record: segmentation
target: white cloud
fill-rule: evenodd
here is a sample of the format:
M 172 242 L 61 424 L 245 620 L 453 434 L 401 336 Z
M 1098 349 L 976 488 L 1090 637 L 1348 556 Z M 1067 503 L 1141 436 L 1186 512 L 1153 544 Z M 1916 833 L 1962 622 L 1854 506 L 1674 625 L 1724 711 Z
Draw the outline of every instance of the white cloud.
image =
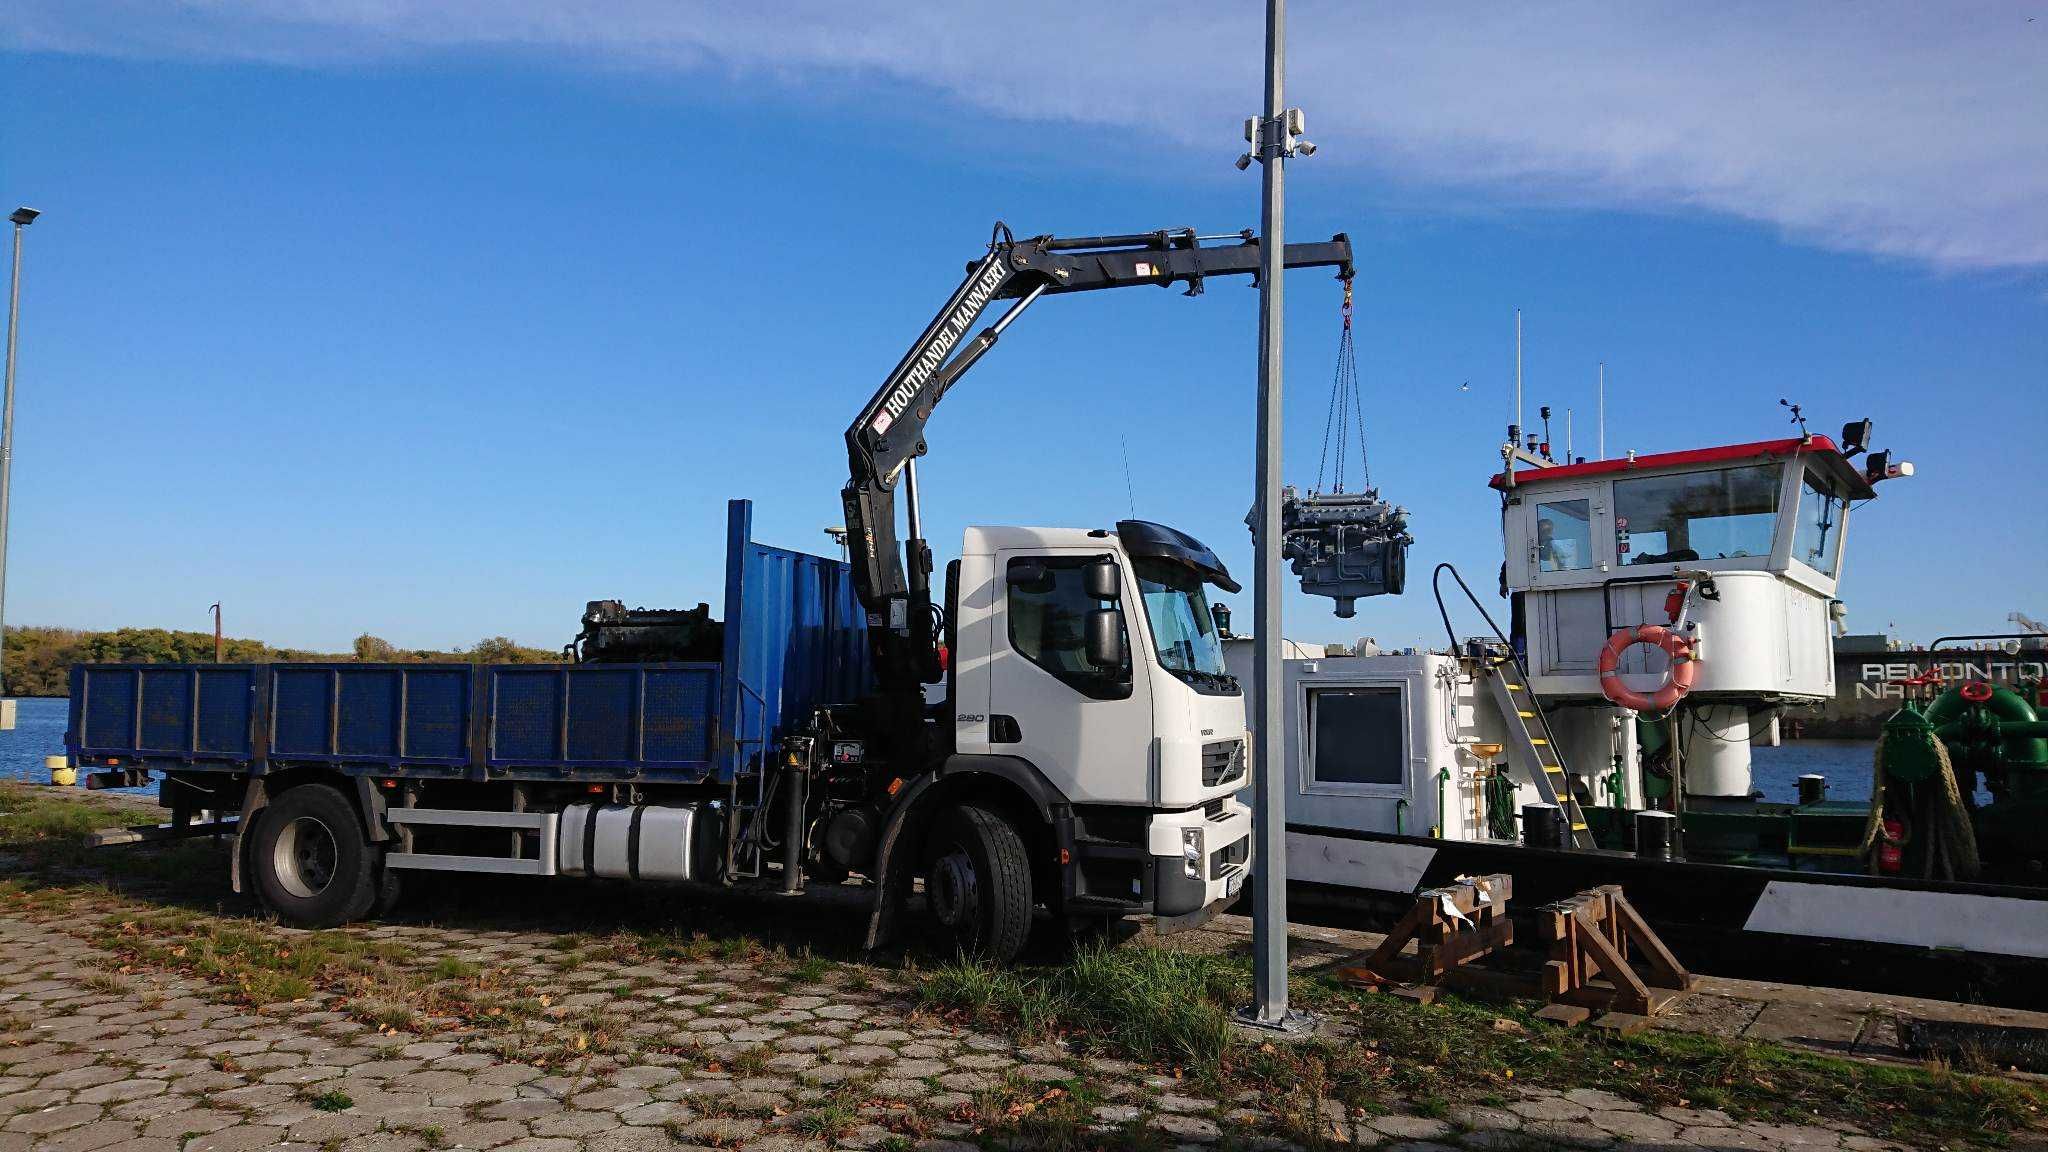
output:
M 1698 208 L 1775 226 L 1801 242 L 1913 260 L 1949 270 L 2048 266 L 2048 2 L 1917 2 L 1409 6 L 1298 0 L 1291 8 L 1290 102 L 1305 106 L 1325 163 L 1366 165 L 1409 180 L 1474 189 L 1499 202 Z M 736 73 L 795 86 L 822 75 L 908 82 L 1005 117 L 1125 126 L 1214 150 L 1259 93 L 1260 6 L 1247 0 L 1060 0 L 874 4 L 841 0 L 440 0 L 193 0 L 173 8 L 143 0 L 22 0 L 0 19 L 0 37 L 17 49 L 147 56 L 211 56 L 338 67 L 363 58 L 494 49 L 580 66 Z

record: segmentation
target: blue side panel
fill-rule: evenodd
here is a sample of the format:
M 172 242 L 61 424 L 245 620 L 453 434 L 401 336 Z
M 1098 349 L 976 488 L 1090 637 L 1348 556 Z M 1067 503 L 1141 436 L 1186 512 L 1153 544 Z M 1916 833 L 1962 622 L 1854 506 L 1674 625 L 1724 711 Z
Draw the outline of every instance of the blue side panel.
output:
M 190 749 L 192 732 L 192 702 L 195 685 L 191 670 L 182 666 L 141 670 L 142 690 L 138 748 L 154 752 L 184 753 Z
M 456 763 L 467 759 L 472 671 L 466 667 L 424 667 L 407 669 L 405 674 L 406 708 L 404 737 L 407 753 L 411 757 Z
M 117 667 L 84 669 L 86 689 L 84 694 L 85 724 L 81 736 L 81 745 L 90 748 L 104 748 L 125 751 L 133 750 L 138 742 L 135 730 L 135 705 L 139 690 L 140 669 Z M 72 698 L 74 711 L 79 707 L 81 693 L 74 691 Z
M 468 765 L 470 697 L 476 671 L 467 664 L 386 664 L 330 663 L 269 665 L 269 759 L 291 762 L 344 764 L 401 770 L 409 766 L 447 769 Z
M 333 734 L 334 673 L 327 665 L 291 665 L 274 667 L 271 678 L 271 755 L 278 759 L 320 760 L 331 758 L 330 740 Z
M 751 538 L 751 503 L 738 499 L 729 503 L 723 668 L 721 778 L 757 771 L 786 723 L 801 723 L 815 707 L 852 703 L 872 690 L 863 611 L 853 588 L 850 566 L 844 562 L 756 543 Z
M 719 683 L 718 665 L 678 663 L 495 666 L 488 669 L 488 766 L 494 773 L 524 778 L 604 779 L 625 778 L 664 782 L 696 782 L 715 770 L 709 718 L 714 715 Z
M 574 762 L 621 763 L 638 758 L 637 737 L 635 730 L 639 669 L 631 667 L 583 669 L 570 678 L 565 759 Z
M 562 759 L 557 749 L 561 723 L 558 705 L 562 686 L 554 670 L 543 666 L 492 668 L 489 673 L 492 698 L 489 713 L 491 744 L 490 762 L 494 767 L 523 762 L 539 765 L 549 764 Z
M 337 719 L 334 750 L 340 756 L 372 757 L 396 760 L 400 754 L 400 731 L 398 717 L 401 705 L 400 672 L 393 668 L 374 668 L 336 676 Z
M 718 667 L 710 665 L 657 667 L 647 670 L 644 693 L 646 719 L 642 731 L 642 755 L 653 763 L 703 763 L 707 773 L 715 759 L 713 740 L 720 682 Z
M 126 761 L 247 762 L 253 757 L 257 670 L 250 666 L 128 665 L 77 665 L 71 670 L 66 749 L 74 755 Z
M 195 672 L 198 691 L 196 755 L 239 759 L 251 756 L 256 697 L 254 669 L 245 667 L 202 668 Z

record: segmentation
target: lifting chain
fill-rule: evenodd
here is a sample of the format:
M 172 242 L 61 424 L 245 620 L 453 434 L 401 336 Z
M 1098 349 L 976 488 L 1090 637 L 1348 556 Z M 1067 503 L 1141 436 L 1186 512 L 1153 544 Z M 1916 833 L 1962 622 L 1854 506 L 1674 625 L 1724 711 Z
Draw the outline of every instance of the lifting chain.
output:
M 1366 449 L 1362 399 L 1358 381 L 1353 332 L 1353 280 L 1346 276 L 1343 280 L 1342 330 L 1328 411 L 1315 491 L 1323 493 L 1326 475 L 1332 482 L 1331 493 L 1344 493 L 1349 439 L 1355 434 L 1360 458 L 1360 487 L 1369 489 L 1371 485 Z M 1333 430 L 1335 443 L 1332 451 Z

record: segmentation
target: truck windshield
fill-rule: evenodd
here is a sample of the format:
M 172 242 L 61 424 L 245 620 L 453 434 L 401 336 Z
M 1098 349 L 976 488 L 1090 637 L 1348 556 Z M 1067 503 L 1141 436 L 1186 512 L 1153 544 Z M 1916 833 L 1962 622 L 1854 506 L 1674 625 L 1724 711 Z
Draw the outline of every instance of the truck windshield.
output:
M 1236 694 L 1237 682 L 1226 670 L 1221 640 L 1211 615 L 1201 577 L 1183 566 L 1156 559 L 1138 559 L 1134 568 L 1159 662 L 1171 674 L 1204 692 Z

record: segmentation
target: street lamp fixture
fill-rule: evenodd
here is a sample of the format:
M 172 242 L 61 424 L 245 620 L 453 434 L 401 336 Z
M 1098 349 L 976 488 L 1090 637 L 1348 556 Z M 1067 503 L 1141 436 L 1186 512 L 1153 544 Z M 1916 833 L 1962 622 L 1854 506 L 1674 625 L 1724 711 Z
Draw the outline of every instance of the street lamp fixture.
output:
M 24 206 L 16 209 L 9 218 L 14 224 L 24 226 L 33 222 L 41 213 L 37 210 Z

